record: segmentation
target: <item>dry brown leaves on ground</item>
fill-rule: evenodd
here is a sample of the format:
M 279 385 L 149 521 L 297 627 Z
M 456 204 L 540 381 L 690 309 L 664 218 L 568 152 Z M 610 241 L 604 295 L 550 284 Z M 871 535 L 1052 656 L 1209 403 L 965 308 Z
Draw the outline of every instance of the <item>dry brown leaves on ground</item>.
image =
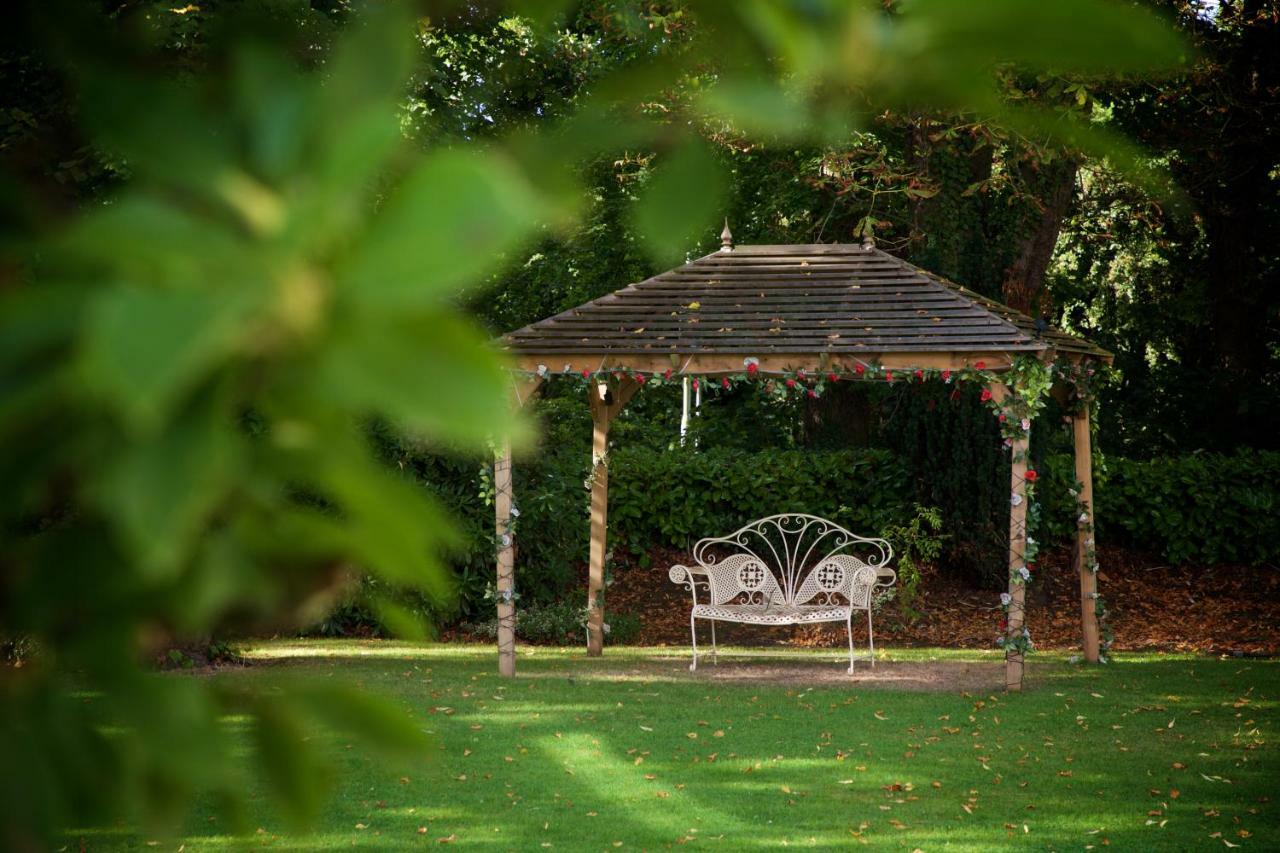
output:
M 1219 565 L 1171 567 L 1140 554 L 1106 547 L 1099 549 L 1099 589 L 1108 603 L 1116 650 L 1160 650 L 1273 655 L 1280 652 L 1280 573 L 1272 566 Z M 914 607 L 921 615 L 912 622 L 893 605 L 876 618 L 876 640 L 888 645 L 988 648 L 993 645 L 1001 615 L 997 592 L 976 589 L 938 571 L 924 577 Z M 608 607 L 640 616 L 644 625 L 638 643 L 647 645 L 686 645 L 689 638 L 689 592 L 668 580 L 668 566 L 689 561 L 688 555 L 670 549 L 652 552 L 650 567 L 626 566 L 619 568 L 608 594 Z M 1070 551 L 1065 549 L 1041 556 L 1039 579 L 1028 592 L 1028 624 L 1038 648 L 1070 649 L 1080 647 L 1080 594 L 1078 577 L 1070 566 Z M 844 644 L 843 626 L 826 625 L 779 628 L 721 623 L 718 628 L 719 642 L 750 646 L 771 645 L 822 646 Z

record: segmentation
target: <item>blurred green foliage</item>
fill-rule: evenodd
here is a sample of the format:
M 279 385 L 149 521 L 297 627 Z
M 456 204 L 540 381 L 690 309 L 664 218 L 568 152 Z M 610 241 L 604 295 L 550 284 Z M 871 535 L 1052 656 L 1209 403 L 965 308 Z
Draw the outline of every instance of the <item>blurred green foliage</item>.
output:
M 14 10 L 4 42 L 5 239 L 0 267 L 0 365 L 4 551 L 0 635 L 32 642 L 37 653 L 0 672 L 0 845 L 20 851 L 54 847 L 61 828 L 127 820 L 163 831 L 180 821 L 197 794 L 223 802 L 234 830 L 252 771 L 265 775 L 283 816 L 301 825 L 321 809 L 329 769 L 308 742 L 317 725 L 356 731 L 393 754 L 421 755 L 423 734 L 374 696 L 315 684 L 261 694 L 215 680 L 155 676 L 148 665 L 177 640 L 234 627 L 262 629 L 311 621 L 345 592 L 354 571 L 374 579 L 377 617 L 400 634 L 423 630 L 404 594 L 446 609 L 455 594 L 440 557 L 461 542 L 442 507 L 449 502 L 393 466 L 370 423 L 387 422 L 402 435 L 476 454 L 489 439 L 525 435 L 508 411 L 501 361 L 457 305 L 486 302 L 485 285 L 525 248 L 556 236 L 585 213 L 587 224 L 635 222 L 635 238 L 588 228 L 585 246 L 607 246 L 594 272 L 613 275 L 697 249 L 692 235 L 713 233 L 732 167 L 705 140 L 825 147 L 845 141 L 886 110 L 960 113 L 1053 146 L 1106 155 L 1141 181 L 1151 180 L 1124 141 L 1061 105 L 1018 94 L 1017 77 L 1155 71 L 1176 64 L 1186 51 L 1177 36 L 1138 7 L 1101 0 L 1011 0 L 967 6 L 932 0 L 894 6 L 842 3 L 529 4 L 526 20 L 452 3 L 411 20 L 406 3 L 389 8 L 279 1 L 242 4 L 31 4 Z M 716 528 L 741 508 L 734 495 L 792 474 L 732 467 L 739 460 L 669 455 L 666 465 L 717 501 L 699 524 Z M 704 532 L 671 520 L 682 507 L 630 507 L 625 464 L 619 471 L 619 517 L 666 541 Z M 561 282 L 554 293 L 492 298 L 507 318 L 604 285 Z M 634 163 L 634 183 L 583 198 L 584 176 L 625 174 Z M 254 771 L 231 748 L 229 724 L 252 728 Z M 582 22 L 590 37 L 537 35 L 565 19 Z M 820 500 L 813 484 L 795 481 L 797 496 Z

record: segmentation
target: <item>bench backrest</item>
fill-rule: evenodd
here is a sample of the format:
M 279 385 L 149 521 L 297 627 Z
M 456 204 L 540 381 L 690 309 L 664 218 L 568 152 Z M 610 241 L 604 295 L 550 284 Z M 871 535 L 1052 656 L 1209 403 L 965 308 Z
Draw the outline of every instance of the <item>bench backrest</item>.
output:
M 739 600 L 744 603 L 802 605 L 812 603 L 831 604 L 837 594 L 855 606 L 866 606 L 865 598 L 881 568 L 887 569 L 893 551 L 886 540 L 861 537 L 826 519 L 802 513 L 786 513 L 757 520 L 724 537 L 704 538 L 695 544 L 693 558 L 709 575 L 713 605 Z

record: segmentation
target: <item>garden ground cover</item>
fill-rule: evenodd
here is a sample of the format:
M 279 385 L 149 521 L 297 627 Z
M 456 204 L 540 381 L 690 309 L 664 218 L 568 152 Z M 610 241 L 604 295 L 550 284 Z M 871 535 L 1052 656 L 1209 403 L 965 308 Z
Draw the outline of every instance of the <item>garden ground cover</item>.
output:
M 1029 665 L 1026 693 L 1001 693 L 999 657 L 989 652 L 922 649 L 888 650 L 873 677 L 863 663 L 849 681 L 834 650 L 722 650 L 721 664 L 687 672 L 687 654 L 673 649 L 608 649 L 603 659 L 588 660 L 581 651 L 521 648 L 518 679 L 501 680 L 492 646 L 306 640 L 255 644 L 246 650 L 255 665 L 220 671 L 211 677 L 269 687 L 299 675 L 344 681 L 394 697 L 434 737 L 434 753 L 394 766 L 375 760 L 341 735 L 319 735 L 334 765 L 335 795 L 320 824 L 307 832 L 289 834 L 257 787 L 249 836 L 226 836 L 210 803 L 201 807 L 181 839 L 151 839 L 128 831 L 72 833 L 73 849 L 178 849 L 399 850 L 425 847 L 497 850 L 657 849 L 680 845 L 725 850 L 866 845 L 868 849 L 987 850 L 1005 845 L 1042 849 L 1273 849 L 1280 844 L 1280 821 L 1273 798 L 1280 767 L 1275 745 L 1280 661 L 1129 653 L 1105 668 L 1071 665 L 1061 653 L 1036 654 Z M 904 686 L 914 674 L 935 683 Z

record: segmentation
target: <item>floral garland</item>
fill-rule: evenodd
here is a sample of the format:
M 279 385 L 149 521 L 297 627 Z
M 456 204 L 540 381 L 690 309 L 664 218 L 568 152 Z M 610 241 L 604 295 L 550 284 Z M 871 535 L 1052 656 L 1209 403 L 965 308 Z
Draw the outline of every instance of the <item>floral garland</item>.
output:
M 1009 392 L 998 399 L 987 386 L 980 397 L 997 418 L 1005 447 L 1013 451 L 1012 462 L 1026 464 L 1023 480 L 1011 491 L 1010 504 L 1015 507 L 1026 501 L 1027 506 L 1022 528 L 1024 547 L 1010 562 L 1010 585 L 1025 585 L 1032 582 L 1039 546 L 1029 531 L 1039 529 L 1040 507 L 1035 498 L 1035 485 L 1039 474 L 1030 464 L 1027 441 L 1034 418 L 1043 408 L 1054 379 L 1055 366 L 1043 362 L 1035 357 L 1016 357 L 1009 369 L 1002 377 L 987 376 L 988 384 L 999 381 L 1007 386 Z M 1035 648 L 1028 627 L 1024 620 L 1015 632 L 1010 630 L 1010 611 L 1017 605 L 1010 592 L 1003 592 L 1000 597 L 1002 616 L 995 645 L 1005 651 L 1006 658 L 1016 655 L 1024 655 Z
M 1084 534 L 1083 545 L 1083 558 L 1085 566 L 1096 577 L 1100 567 L 1097 558 L 1093 524 L 1088 505 L 1082 498 L 1083 484 L 1076 480 L 1073 488 L 1069 490 L 1076 503 L 1078 529 Z M 1103 596 L 1096 591 L 1091 594 L 1094 604 L 1094 611 L 1098 624 L 1100 637 L 1099 662 L 1110 663 L 1110 650 L 1114 642 L 1114 633 L 1108 621 L 1109 612 Z
M 1097 365 L 1091 362 L 1066 362 L 1058 366 L 1061 381 L 1070 389 L 1067 406 L 1068 413 L 1074 416 L 1080 416 L 1086 411 L 1094 411 L 1092 404 L 1097 398 L 1099 386 L 1111 378 L 1111 371 L 1104 365 Z M 1082 542 L 1084 566 L 1096 577 L 1099 570 L 1094 533 L 1094 527 L 1089 505 L 1083 499 L 1083 484 L 1077 480 L 1069 491 L 1076 504 L 1077 527 L 1083 535 Z M 1109 623 L 1109 610 L 1103 596 L 1096 591 L 1091 594 L 1100 635 L 1099 662 L 1110 663 L 1110 650 L 1114 642 L 1114 632 Z
M 489 534 L 495 556 L 504 549 L 512 546 L 515 542 L 520 513 L 515 503 L 512 491 L 509 486 L 506 491 L 510 501 L 510 516 L 503 522 L 501 532 L 495 530 Z M 483 599 L 492 602 L 495 606 L 499 604 L 514 604 L 521 597 L 514 589 L 514 575 L 511 589 L 499 590 L 493 582 L 486 584 Z M 497 489 L 492 466 L 481 466 L 480 475 L 482 488 L 481 496 L 490 507 L 496 505 Z
M 554 371 L 541 363 L 535 371 L 513 371 L 524 378 L 556 379 L 569 381 L 585 389 L 592 384 L 610 380 L 632 379 L 644 386 L 662 386 L 680 383 L 689 378 L 695 391 L 729 391 L 749 384 L 778 399 L 790 397 L 820 398 L 829 386 L 846 381 L 875 381 L 888 383 L 921 383 L 932 380 L 939 380 L 948 384 L 964 380 L 989 382 L 994 375 L 986 371 L 984 362 L 978 361 L 972 366 L 955 370 L 923 367 L 889 369 L 876 362 L 858 362 L 851 367 L 832 365 L 815 370 L 795 369 L 768 372 L 761 370 L 759 358 L 749 357 L 743 359 L 743 370 L 734 373 L 700 374 L 685 373 L 673 367 L 660 372 L 646 372 L 623 366 L 576 370 L 567 365 L 560 371 Z
M 1099 387 L 1111 378 L 1111 371 L 1106 365 L 1093 362 L 1078 362 L 1060 361 L 1054 366 L 1059 382 L 1067 387 L 1069 391 L 1066 407 L 1066 414 L 1079 415 L 1097 399 Z

